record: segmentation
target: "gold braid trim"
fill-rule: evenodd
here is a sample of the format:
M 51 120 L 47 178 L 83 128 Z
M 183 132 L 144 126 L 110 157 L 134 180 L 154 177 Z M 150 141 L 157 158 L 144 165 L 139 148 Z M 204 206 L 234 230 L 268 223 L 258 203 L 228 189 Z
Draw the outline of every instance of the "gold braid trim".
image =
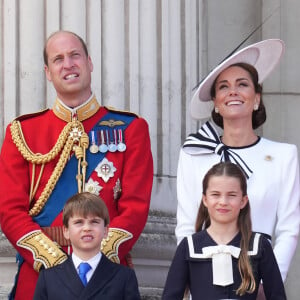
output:
M 38 164 L 44 164 L 54 159 L 60 152 L 63 147 L 63 149 L 57 164 L 39 198 L 29 212 L 29 216 L 36 216 L 42 209 L 47 201 L 63 171 L 74 145 L 80 144 L 81 136 L 83 136 L 84 151 L 88 146 L 88 137 L 81 122 L 74 120 L 66 125 L 62 131 L 54 147 L 46 154 L 33 153 L 29 148 L 25 140 L 22 130 L 20 122 L 16 120 L 12 122 L 11 131 L 13 141 L 25 160 L 30 161 L 33 165 Z M 82 179 L 79 168 L 78 173 L 78 183 L 81 177 L 80 185 L 78 189 L 81 193 Z M 84 161 L 80 163 L 86 167 L 87 163 L 85 160 L 85 155 L 83 155 Z M 35 190 L 36 190 L 39 182 L 37 182 Z M 39 179 L 40 181 L 41 175 L 40 173 Z M 31 186 L 35 183 L 31 182 Z M 77 148 L 81 146 L 76 146 Z
M 11 125 L 11 132 L 13 141 L 24 158 L 26 160 L 34 164 L 44 164 L 52 160 L 59 154 L 66 142 L 72 129 L 80 124 L 82 127 L 82 124 L 78 121 L 69 122 L 64 128 L 59 136 L 57 141 L 53 148 L 46 154 L 43 155 L 39 153 L 33 153 L 29 148 L 25 140 L 21 127 L 21 123 L 15 119 Z
M 75 153 L 78 160 L 78 191 L 79 193 L 86 190 L 85 189 L 86 173 L 88 162 L 87 164 L 86 157 L 86 149 L 88 148 L 89 144 L 89 139 L 88 135 L 84 132 L 81 136 L 80 142 L 80 146 L 76 147 L 77 150 L 81 150 L 77 152 L 77 154 L 75 150 Z M 80 170 L 81 168 L 81 173 L 83 174 L 80 174 Z
M 44 266 L 44 268 L 48 268 L 52 267 L 61 263 L 67 259 L 67 255 L 62 251 L 56 243 L 51 240 L 43 233 L 39 230 L 30 232 L 22 237 L 17 241 L 17 245 L 30 251 L 33 255 L 34 261 L 35 259 L 34 266 L 35 271 L 39 271 L 41 266 Z
M 106 238 L 102 240 L 101 244 L 101 248 L 100 250 L 112 261 L 116 263 L 120 263 L 120 260 L 118 256 L 118 249 L 121 244 L 126 241 L 132 238 L 133 236 L 131 233 L 123 229 L 119 228 L 109 228 L 108 236 Z
M 69 155 L 72 149 L 73 143 L 68 139 L 63 150 L 61 154 L 58 162 L 55 167 L 55 168 L 50 177 L 43 191 L 38 199 L 30 210 L 29 213 L 30 216 L 34 216 L 38 215 L 46 203 L 56 184 L 61 175 L 69 157 Z

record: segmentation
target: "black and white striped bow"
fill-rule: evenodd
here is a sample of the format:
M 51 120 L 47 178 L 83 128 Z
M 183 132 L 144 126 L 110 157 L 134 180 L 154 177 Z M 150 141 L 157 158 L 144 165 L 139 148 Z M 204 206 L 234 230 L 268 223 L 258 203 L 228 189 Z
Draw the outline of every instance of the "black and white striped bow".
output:
M 183 145 L 184 151 L 190 154 L 200 154 L 215 153 L 221 156 L 221 161 L 229 161 L 238 165 L 239 165 L 245 174 L 246 177 L 249 178 L 253 172 L 247 165 L 239 155 L 232 150 L 227 146 L 222 143 L 216 130 L 213 126 L 211 122 L 207 121 L 208 122 L 204 123 L 197 133 L 189 135 Z

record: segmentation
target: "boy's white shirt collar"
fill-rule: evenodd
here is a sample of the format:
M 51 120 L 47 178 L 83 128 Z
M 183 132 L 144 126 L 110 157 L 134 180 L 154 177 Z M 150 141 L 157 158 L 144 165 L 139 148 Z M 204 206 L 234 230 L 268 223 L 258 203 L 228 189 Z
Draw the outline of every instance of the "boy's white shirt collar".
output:
M 90 259 L 86 261 L 85 261 L 80 258 L 73 252 L 72 255 L 72 260 L 77 271 L 78 273 L 78 268 L 80 263 L 83 262 L 88 262 L 91 267 L 91 268 L 88 272 L 86 276 L 87 276 L 87 281 L 89 281 L 93 274 L 102 257 L 102 253 L 100 252 L 96 255 Z

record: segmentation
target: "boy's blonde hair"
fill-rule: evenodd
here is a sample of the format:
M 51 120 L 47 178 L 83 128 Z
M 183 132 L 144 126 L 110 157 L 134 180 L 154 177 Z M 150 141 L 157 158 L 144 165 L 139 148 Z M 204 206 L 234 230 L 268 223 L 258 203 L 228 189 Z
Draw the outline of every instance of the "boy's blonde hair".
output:
M 85 217 L 89 215 L 100 217 L 104 220 L 104 224 L 106 227 L 109 223 L 109 213 L 106 205 L 100 197 L 88 192 L 84 192 L 76 194 L 67 200 L 63 210 L 63 225 L 68 229 L 68 223 L 70 218 L 76 214 Z

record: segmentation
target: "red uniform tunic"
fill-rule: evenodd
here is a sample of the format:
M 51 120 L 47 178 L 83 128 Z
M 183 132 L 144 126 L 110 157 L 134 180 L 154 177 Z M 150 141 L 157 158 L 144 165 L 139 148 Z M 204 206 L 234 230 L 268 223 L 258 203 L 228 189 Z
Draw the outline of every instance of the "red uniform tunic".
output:
M 145 120 L 135 116 L 133 120 L 124 131 L 124 137 L 126 145 L 126 151 L 107 152 L 105 158 L 112 164 L 115 169 L 112 176 L 105 182 L 101 176 L 94 170 L 90 176 L 94 181 L 98 182 L 100 187 L 99 195 L 105 202 L 108 208 L 110 216 L 110 227 L 124 230 L 130 234 L 129 238 L 116 246 L 117 256 L 122 264 L 126 264 L 125 257 L 131 249 L 143 230 L 148 215 L 153 177 L 153 167 L 148 126 Z M 40 196 L 52 173 L 59 159 L 59 155 L 45 165 L 35 195 L 30 204 L 30 188 L 33 175 L 36 182 L 41 168 L 39 164 L 33 173 L 32 163 L 26 161 L 13 141 L 9 124 L 7 129 L 0 156 L 0 218 L 2 231 L 24 260 L 19 273 L 16 295 L 15 299 L 32 299 L 38 275 L 35 265 L 37 255 L 31 247 L 21 246 L 18 242 L 41 228 L 29 215 L 29 211 Z M 21 127 L 24 137 L 29 149 L 34 153 L 46 154 L 53 148 L 67 122 L 57 117 L 51 109 L 44 112 L 20 118 Z M 105 107 L 100 107 L 91 117 L 81 121 L 87 134 L 93 127 L 108 111 Z M 62 226 L 62 213 L 60 212 L 50 226 Z M 69 180 L 76 180 L 76 173 Z M 62 192 L 61 197 L 65 197 Z M 125 112 L 117 112 L 121 114 Z

